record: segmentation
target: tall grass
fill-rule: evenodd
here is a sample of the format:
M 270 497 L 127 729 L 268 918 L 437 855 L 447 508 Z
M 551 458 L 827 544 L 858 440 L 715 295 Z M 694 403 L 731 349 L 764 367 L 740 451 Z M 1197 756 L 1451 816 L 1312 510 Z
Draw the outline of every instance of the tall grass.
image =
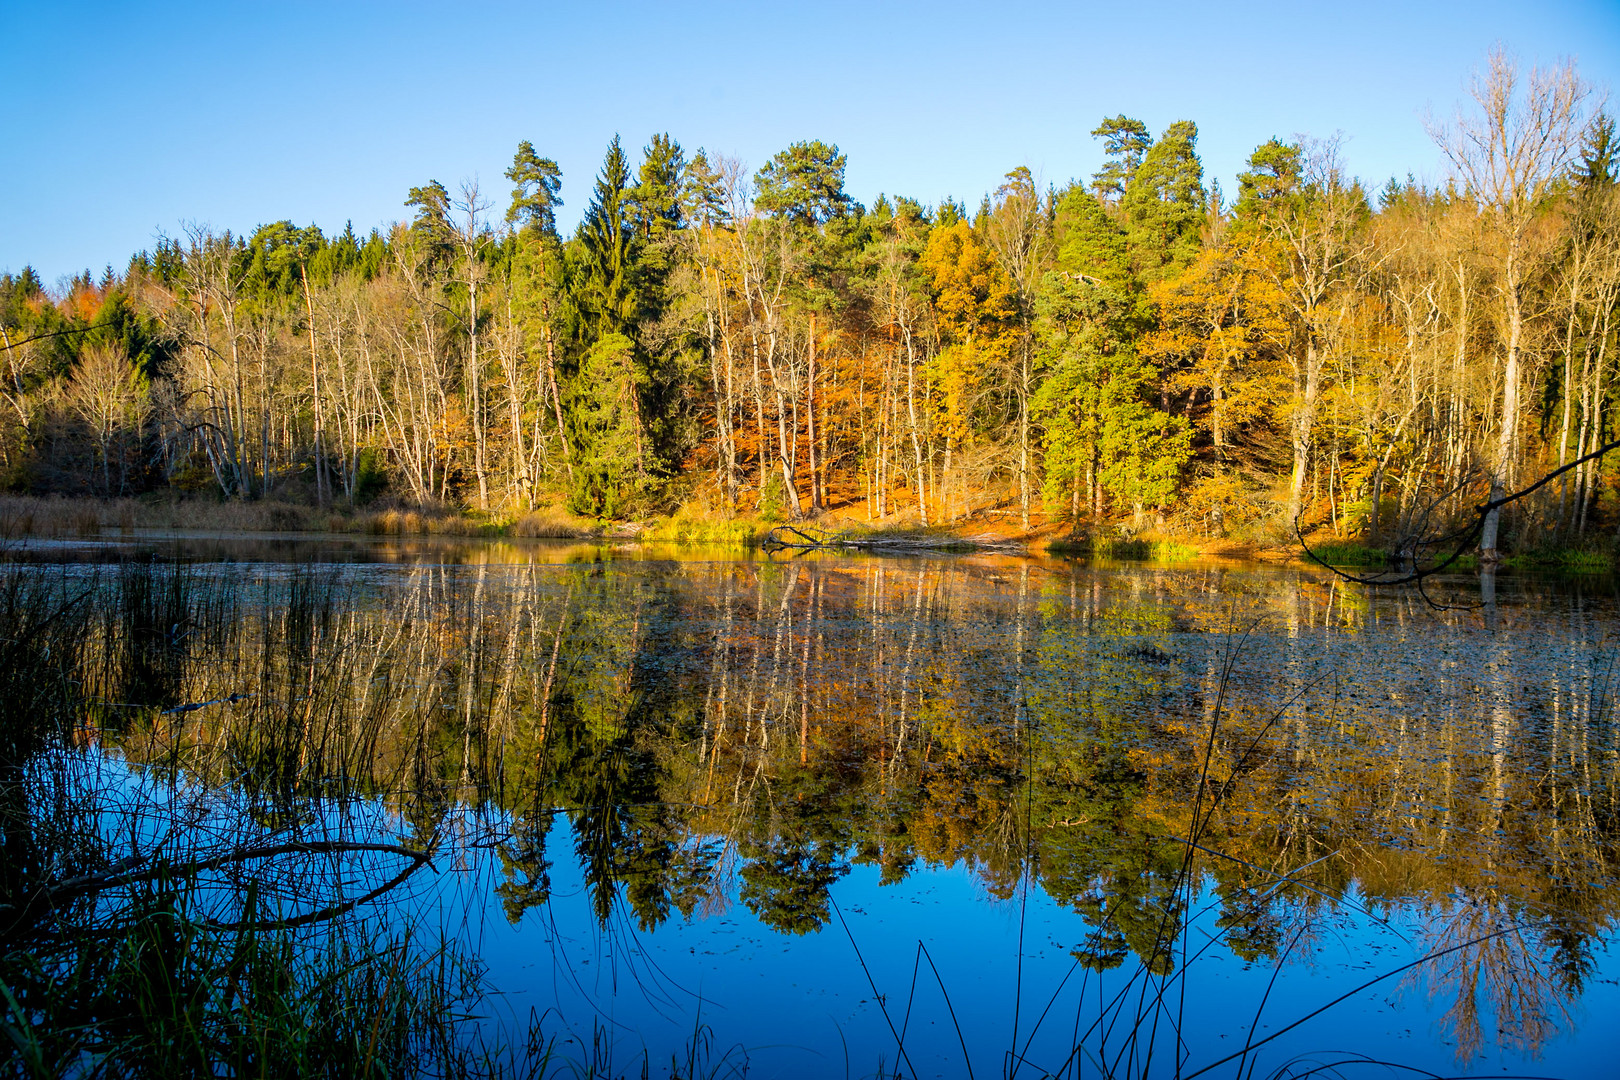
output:
M 1607 573 L 1615 568 L 1615 557 L 1611 551 L 1600 549 L 1555 548 L 1551 549 L 1539 549 L 1513 554 L 1504 561 L 1504 565 L 1513 568 L 1536 569 L 1556 569 L 1576 573 Z
M 0 567 L 0 1039 L 9 1047 L 0 1076 L 278 1076 L 539 1075 L 549 1067 L 550 1044 L 541 1037 L 507 1051 L 485 1046 L 473 1018 L 486 989 L 478 962 L 454 941 L 424 941 L 418 927 L 342 901 L 307 911 L 311 895 L 344 896 L 356 871 L 355 853 L 378 848 L 343 827 L 342 805 L 265 818 L 225 790 L 197 786 L 190 774 L 140 780 L 94 747 L 112 727 L 134 731 L 159 726 L 197 686 L 195 658 L 236 643 L 238 658 L 259 660 L 255 694 L 278 703 L 255 732 L 239 728 L 214 762 L 283 808 L 292 805 L 302 766 L 323 753 L 307 746 L 317 709 L 351 671 L 328 666 L 338 614 L 330 579 L 296 573 L 263 609 L 275 613 L 257 639 L 234 630 L 243 601 L 234 588 L 181 566 L 126 564 L 109 576 Z M 260 854 L 303 850 L 325 858 L 267 859 Z M 284 842 L 276 849 L 250 847 L 268 835 Z M 312 830 L 329 839 L 303 842 Z
M 1312 542 L 1309 546 L 1310 551 L 1321 561 L 1334 566 L 1378 566 L 1387 563 L 1390 556 L 1384 549 L 1370 547 L 1353 541 L 1333 540 L 1320 543 Z

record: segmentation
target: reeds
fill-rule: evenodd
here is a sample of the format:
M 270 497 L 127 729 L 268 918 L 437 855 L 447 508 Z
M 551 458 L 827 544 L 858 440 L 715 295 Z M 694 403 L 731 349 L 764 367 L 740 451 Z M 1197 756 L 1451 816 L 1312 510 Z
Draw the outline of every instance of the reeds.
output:
M 1336 566 L 1379 566 L 1388 562 L 1389 556 L 1385 550 L 1368 546 L 1352 541 L 1335 540 L 1311 544 L 1310 551 L 1322 562 Z
M 330 579 L 308 571 L 268 585 L 256 605 L 229 582 L 179 566 L 124 564 L 110 575 L 0 568 L 0 1037 L 11 1049 L 0 1076 L 277 1076 L 540 1075 L 548 1067 L 550 1043 L 542 1037 L 503 1051 L 486 1045 L 473 1018 L 487 988 L 472 955 L 449 938 L 431 939 L 415 919 L 382 919 L 350 895 L 358 859 L 381 850 L 341 798 L 299 799 L 334 762 L 320 720 L 357 669 L 335 658 L 340 596 Z M 114 728 L 156 747 L 172 717 L 186 715 L 189 694 L 210 683 L 196 661 L 210 657 L 219 665 L 212 678 L 244 679 L 254 659 L 255 726 L 232 725 L 213 747 L 173 745 L 172 769 L 143 776 L 95 749 Z M 365 895 L 374 901 L 430 860 L 435 838 L 427 832 L 404 869 Z M 256 607 L 259 630 L 241 628 Z

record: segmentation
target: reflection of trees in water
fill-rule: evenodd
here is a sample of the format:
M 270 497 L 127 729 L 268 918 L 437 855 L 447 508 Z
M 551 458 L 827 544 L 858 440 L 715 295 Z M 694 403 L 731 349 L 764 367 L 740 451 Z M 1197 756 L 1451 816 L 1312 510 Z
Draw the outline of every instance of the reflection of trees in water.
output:
M 1491 1002 L 1509 1040 L 1536 1046 L 1591 970 L 1593 943 L 1612 927 L 1616 728 L 1598 619 L 1575 597 L 1555 612 L 1502 607 L 1500 635 L 1537 627 L 1536 646 L 1504 650 L 1466 620 L 1301 579 L 1184 570 L 1092 575 L 1039 567 L 875 561 L 418 568 L 380 578 L 273 581 L 214 594 L 164 693 L 189 702 L 252 695 L 190 714 L 126 716 L 123 741 L 134 755 L 281 792 L 355 791 L 380 798 L 426 836 L 467 803 L 505 815 L 502 900 L 514 920 L 549 895 L 547 828 L 564 811 L 598 918 L 625 903 L 645 928 L 738 898 L 771 927 L 805 933 L 827 922 L 830 887 L 855 863 L 874 863 L 891 883 L 918 865 L 968 864 L 996 896 L 1032 879 L 1094 927 L 1076 955 L 1101 970 L 1135 955 L 1157 972 L 1175 966 L 1166 945 L 1187 917 L 1178 886 L 1194 805 L 1216 798 L 1201 843 L 1226 858 L 1199 857 L 1223 905 L 1216 922 L 1235 954 L 1258 963 L 1307 953 L 1320 917 L 1352 891 L 1379 910 L 1434 909 L 1433 949 L 1481 939 L 1433 964 L 1431 984 L 1460 995 L 1453 1013 L 1460 1041 L 1481 1030 L 1475 998 Z M 1263 618 L 1227 669 L 1236 638 L 1221 632 Z M 101 650 L 117 655 L 119 624 L 106 622 Z
M 1480 1003 L 1488 1001 L 1494 1013 L 1497 1038 L 1500 1044 L 1533 1054 L 1570 1017 L 1569 1002 L 1580 989 L 1579 981 L 1569 982 L 1569 970 L 1547 938 L 1550 928 L 1543 918 L 1490 889 L 1467 889 L 1452 897 L 1425 920 L 1419 947 L 1434 959 L 1416 970 L 1432 996 L 1452 999 L 1441 1021 L 1456 1041 L 1458 1058 L 1473 1058 L 1485 1042 Z

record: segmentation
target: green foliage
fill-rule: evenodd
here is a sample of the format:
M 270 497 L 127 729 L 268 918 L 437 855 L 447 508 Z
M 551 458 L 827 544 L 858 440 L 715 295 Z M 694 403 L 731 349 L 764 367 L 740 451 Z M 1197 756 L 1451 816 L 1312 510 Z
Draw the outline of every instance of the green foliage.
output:
M 839 153 L 837 148 L 817 140 L 796 142 L 777 154 L 755 174 L 756 207 L 764 213 L 782 216 L 800 225 L 815 227 L 850 212 L 855 205 L 844 190 L 845 156 Z
M 1171 416 L 1149 405 L 1148 396 L 1156 378 L 1153 366 L 1136 353 L 1132 334 L 1131 303 L 1117 288 L 1051 273 L 1046 279 L 1036 303 L 1048 377 L 1035 392 L 1031 410 L 1043 427 L 1045 463 L 1043 495 L 1052 514 L 1061 514 L 1078 504 L 1081 485 L 1088 485 L 1107 493 L 1116 503 L 1136 509 L 1165 506 L 1174 494 L 1181 470 L 1191 454 L 1191 433 L 1184 419 Z
M 657 248 L 663 247 L 674 232 L 683 227 L 682 185 L 687 172 L 687 164 L 683 150 L 668 134 L 656 134 L 644 150 L 644 158 L 638 174 L 638 181 L 630 196 L 630 214 L 633 226 L 644 242 Z
M 1606 573 L 1614 569 L 1615 560 L 1612 552 L 1600 549 L 1564 548 L 1544 548 L 1515 553 L 1504 560 L 1504 565 L 1510 568 L 1538 569 L 1553 568 L 1576 573 Z
M 1189 121 L 1177 121 L 1169 126 L 1156 144 L 1146 151 L 1120 202 L 1126 220 L 1128 248 L 1134 272 L 1145 282 L 1166 278 L 1188 265 L 1200 247 L 1206 204 L 1202 165 L 1196 153 L 1197 126 Z
M 1048 552 L 1059 555 L 1088 554 L 1096 557 L 1120 560 L 1151 560 L 1174 561 L 1198 558 L 1201 553 L 1197 548 L 1173 541 L 1117 536 L 1092 536 L 1094 537 L 1055 541 L 1047 546 Z
M 355 485 L 352 500 L 355 505 L 364 505 L 387 489 L 389 478 L 382 456 L 376 448 L 368 447 L 361 450 L 356 470 Z
M 450 196 L 443 184 L 436 180 L 430 180 L 427 185 L 410 188 L 404 205 L 417 209 L 413 227 L 428 235 L 442 236 L 451 231 L 452 227 L 449 220 Z
M 1318 559 L 1330 565 L 1381 565 L 1388 561 L 1388 554 L 1384 549 L 1370 547 L 1351 541 L 1329 541 L 1319 543 L 1314 541 L 1307 545 L 1311 553 Z
M 649 472 L 649 458 L 640 409 L 640 394 L 648 382 L 644 368 L 637 362 L 634 344 L 622 334 L 606 334 L 591 347 L 581 363 L 571 410 L 576 461 L 568 508 L 579 514 L 612 517 L 621 512 L 634 495 L 646 489 Z
M 1620 177 L 1620 142 L 1616 137 L 1616 121 L 1606 113 L 1600 113 L 1592 122 L 1583 138 L 1579 161 L 1573 170 L 1574 178 L 1582 188 L 1599 189 L 1613 186 Z
M 842 857 L 841 845 L 813 842 L 801 836 L 786 835 L 775 838 L 761 847 L 745 850 L 750 862 L 739 872 L 742 879 L 740 899 L 764 924 L 780 932 L 801 935 L 818 931 L 831 920 L 830 887 L 848 872 L 849 864 Z
M 695 223 L 717 225 L 726 223 L 729 218 L 723 188 L 723 178 L 710 161 L 706 152 L 701 147 L 686 165 L 681 184 L 682 215 L 685 219 Z
M 594 184 L 592 198 L 576 235 L 581 255 L 574 287 L 577 302 L 594 339 L 632 332 L 637 303 L 633 269 L 636 241 L 632 216 L 630 173 L 618 136 L 610 145 L 601 171 Z
M 1248 159 L 1248 170 L 1239 174 L 1239 198 L 1234 210 L 1240 215 L 1258 214 L 1265 204 L 1289 199 L 1299 191 L 1303 183 L 1303 150 L 1298 144 L 1287 144 L 1273 138 L 1257 148 Z
M 1091 132 L 1092 137 L 1103 138 L 1107 159 L 1103 167 L 1093 176 L 1093 190 L 1097 199 L 1109 203 L 1117 203 L 1124 194 L 1140 166 L 1144 155 L 1152 145 L 1152 138 L 1144 124 L 1121 114 L 1104 120 Z
M 564 204 L 560 197 L 561 171 L 554 160 L 538 156 L 530 140 L 521 140 L 512 164 L 504 174 L 513 184 L 512 200 L 505 216 L 507 223 L 548 235 L 555 235 L 555 209 Z
M 744 518 L 724 519 L 678 514 L 656 522 L 639 536 L 642 541 L 648 543 L 686 543 L 734 546 L 755 546 L 764 532 L 759 521 Z
M 1131 281 L 1125 231 L 1108 213 L 1098 199 L 1078 186 L 1074 186 L 1058 202 L 1055 227 L 1059 240 L 1057 251 L 1057 269 L 1066 274 L 1086 277 L 1118 289 L 1126 289 Z

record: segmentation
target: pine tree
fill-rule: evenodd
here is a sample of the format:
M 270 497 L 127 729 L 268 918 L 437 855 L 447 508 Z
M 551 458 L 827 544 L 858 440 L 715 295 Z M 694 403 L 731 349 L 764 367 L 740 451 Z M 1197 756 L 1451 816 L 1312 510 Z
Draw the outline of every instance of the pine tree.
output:
M 815 227 L 852 210 L 854 204 L 844 190 L 846 156 L 839 153 L 837 147 L 815 140 L 792 143 L 789 148 L 776 154 L 755 176 L 756 207 L 767 214 L 783 215 L 800 225 Z
M 598 339 L 582 358 L 570 411 L 578 457 L 571 485 L 569 503 L 574 512 L 608 518 L 622 512 L 630 498 L 648 486 L 645 428 L 639 398 L 645 388 L 646 374 L 630 338 L 615 332 Z
M 1170 277 L 1190 263 L 1200 248 L 1200 230 L 1205 217 L 1206 193 L 1202 184 L 1202 164 L 1196 153 L 1197 127 L 1191 121 L 1178 121 L 1170 125 L 1157 143 L 1146 151 L 1120 202 L 1126 218 L 1128 248 L 1133 271 L 1144 283 Z
M 1035 394 L 1034 411 L 1044 430 L 1045 474 L 1043 497 L 1053 515 L 1066 511 L 1078 522 L 1083 505 L 1100 516 L 1106 495 L 1140 515 L 1147 507 L 1162 508 L 1172 497 L 1192 447 L 1186 422 L 1154 408 L 1148 400 L 1158 383 L 1156 368 L 1135 349 L 1140 320 L 1135 301 L 1120 285 L 1059 270 L 1046 276 L 1037 304 L 1045 364 L 1051 374 Z
M 538 157 L 530 140 L 521 140 L 511 165 L 504 174 L 514 185 L 511 204 L 505 216 L 506 223 L 544 234 L 555 235 L 555 209 L 564 204 L 560 196 L 561 170 L 553 159 Z
M 1126 232 L 1110 216 L 1098 199 L 1077 184 L 1068 190 L 1058 203 L 1055 226 L 1058 238 L 1057 268 L 1070 275 L 1088 278 L 1124 290 L 1131 284 Z
M 1141 164 L 1144 155 L 1152 145 L 1152 139 L 1145 125 L 1122 114 L 1105 120 L 1090 134 L 1103 139 L 1107 158 L 1104 167 L 1093 176 L 1093 191 L 1098 201 L 1116 206 Z

